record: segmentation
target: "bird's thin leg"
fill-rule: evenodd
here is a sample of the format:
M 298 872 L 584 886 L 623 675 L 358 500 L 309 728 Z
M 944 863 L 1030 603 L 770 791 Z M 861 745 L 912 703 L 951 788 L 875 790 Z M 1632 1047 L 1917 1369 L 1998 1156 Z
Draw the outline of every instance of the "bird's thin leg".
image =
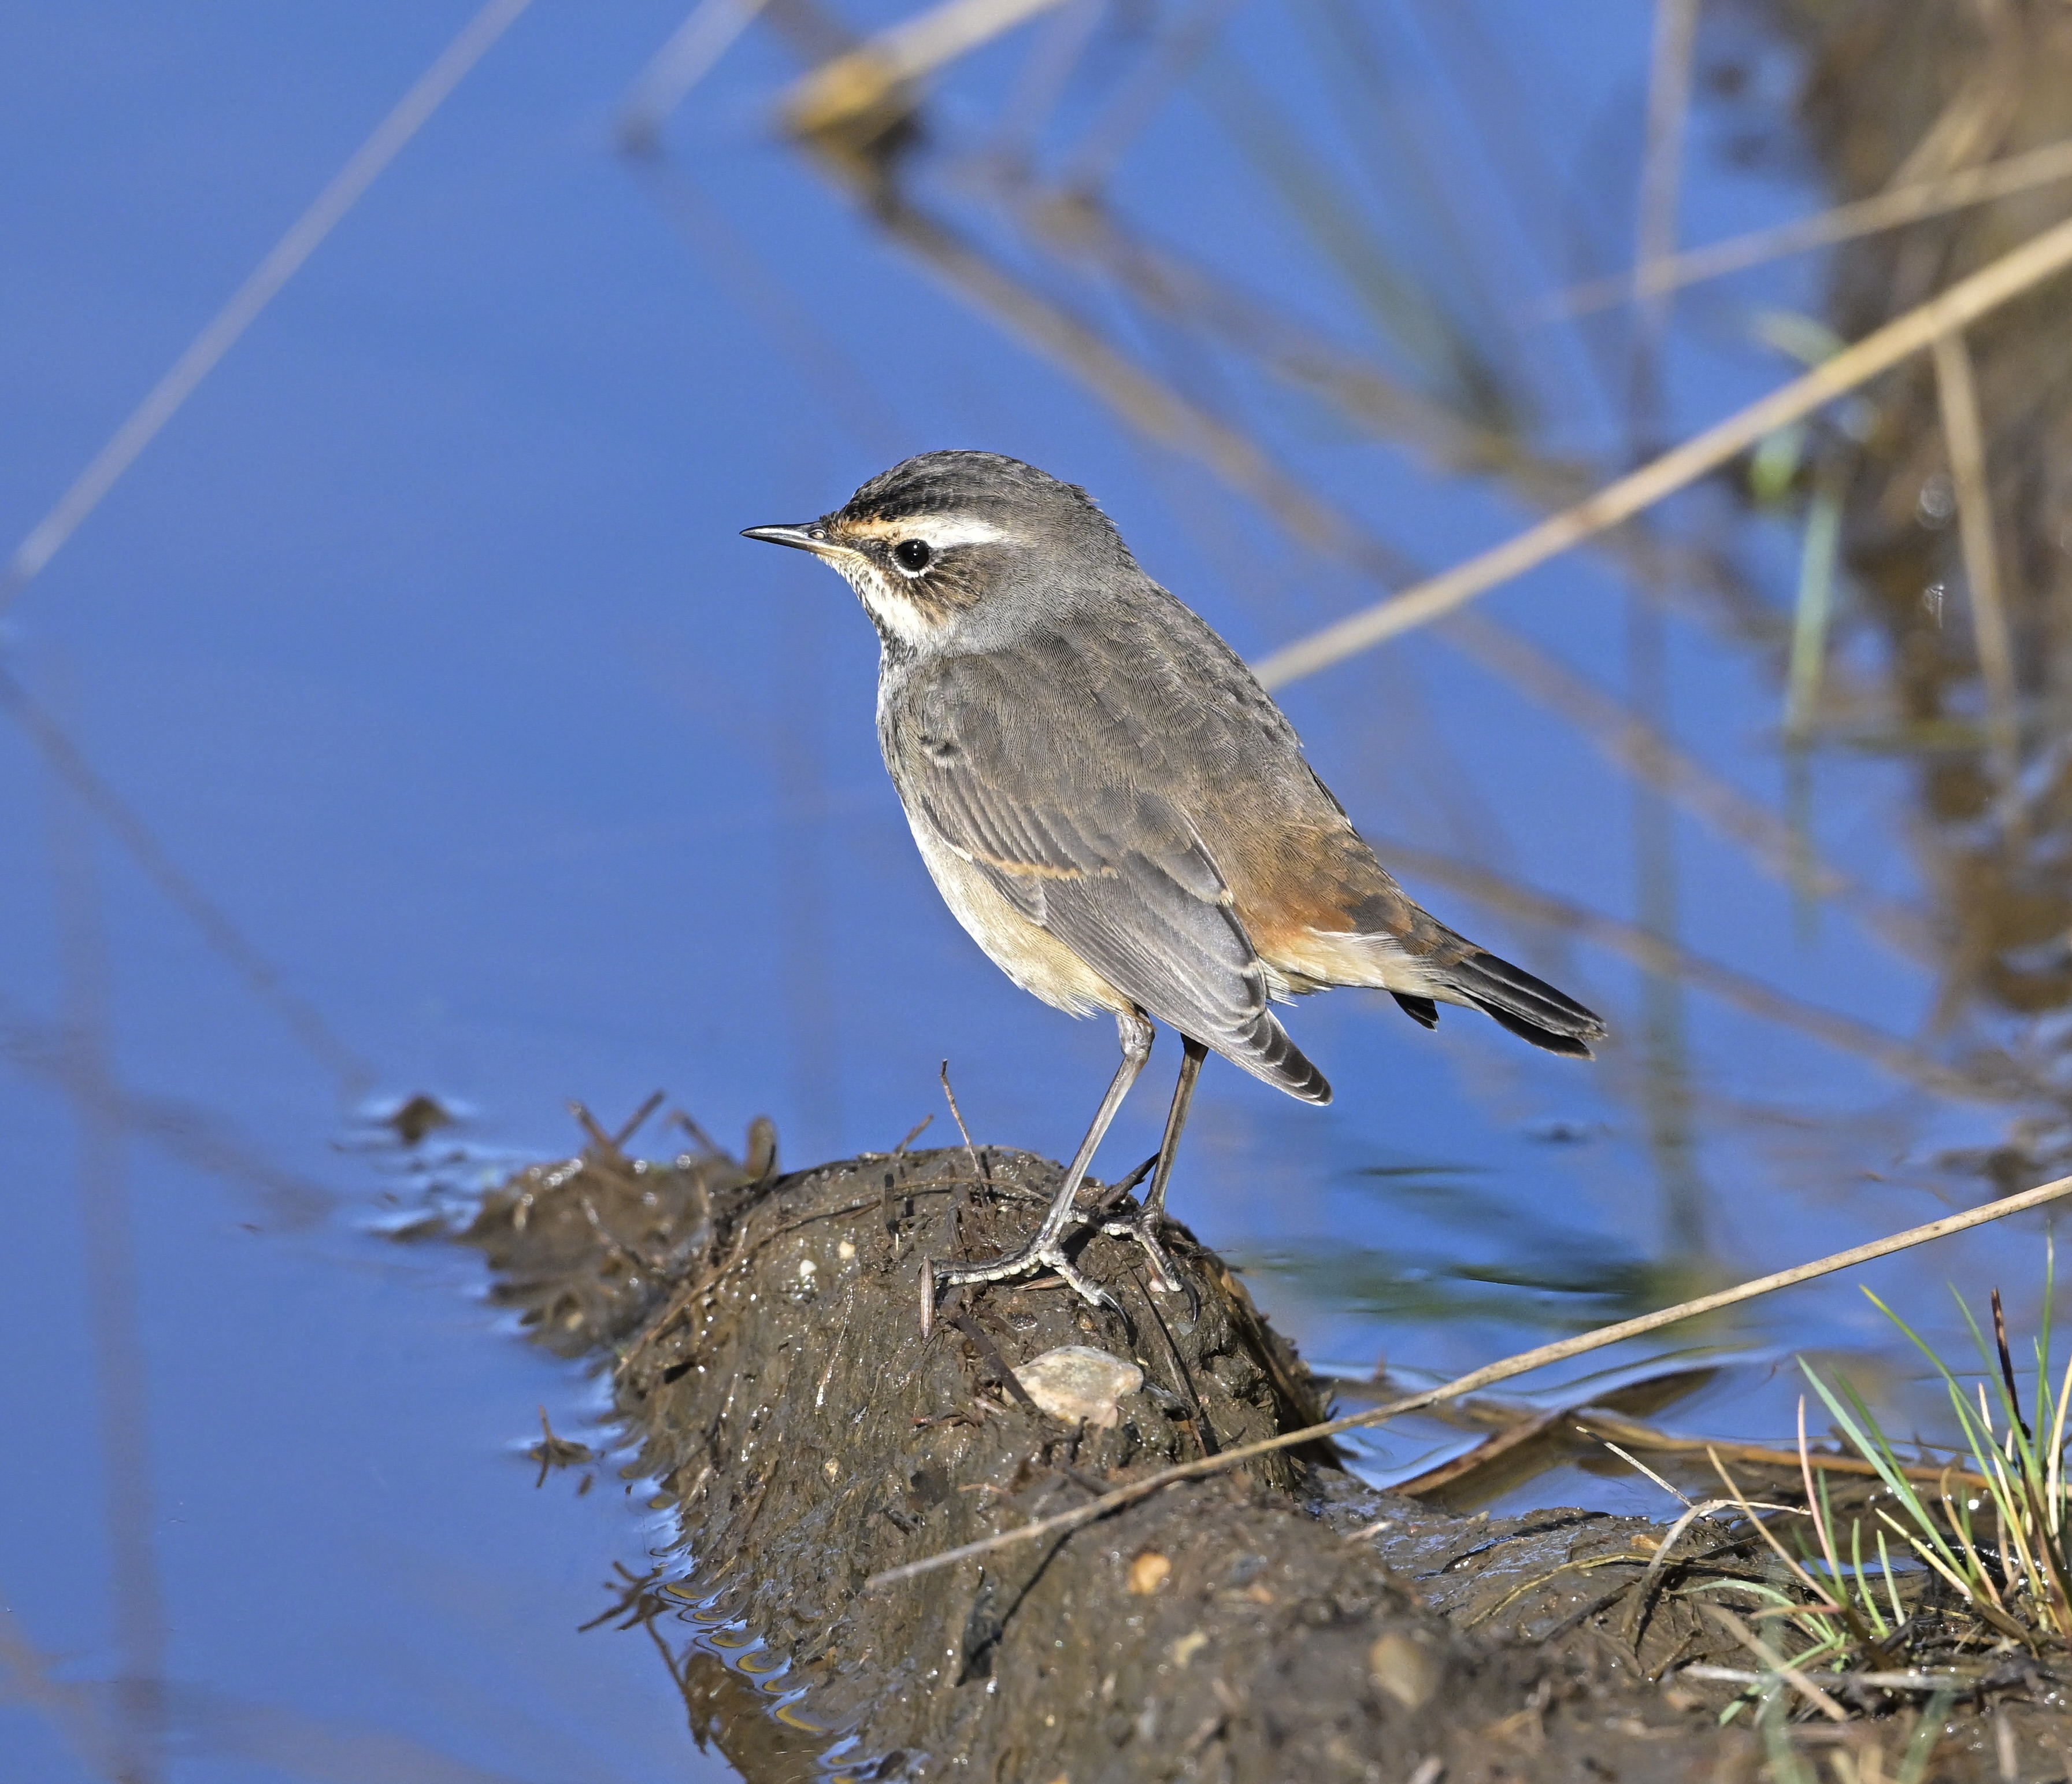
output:
M 1005 1257 L 980 1263 L 940 1263 L 933 1265 L 933 1283 L 939 1288 L 961 1283 L 1000 1281 L 1047 1267 L 1055 1271 L 1090 1304 L 1114 1306 L 1113 1298 L 1079 1272 L 1067 1257 L 1061 1245 L 1063 1234 L 1075 1221 L 1075 1201 L 1102 1139 L 1149 1057 L 1154 1032 L 1151 1023 L 1133 1011 L 1116 1017 L 1123 1058 L 1040 1228 L 1023 1248 Z
M 1145 1251 L 1153 1284 L 1161 1292 L 1177 1293 L 1184 1288 L 1160 1241 L 1157 1230 L 1163 1223 L 1166 1193 L 1195 1086 L 1209 1049 L 1205 1044 L 1183 1036 L 1183 1057 L 1149 1189 L 1141 1209 L 1135 1216 L 1103 1222 L 1104 1233 L 1133 1238 Z

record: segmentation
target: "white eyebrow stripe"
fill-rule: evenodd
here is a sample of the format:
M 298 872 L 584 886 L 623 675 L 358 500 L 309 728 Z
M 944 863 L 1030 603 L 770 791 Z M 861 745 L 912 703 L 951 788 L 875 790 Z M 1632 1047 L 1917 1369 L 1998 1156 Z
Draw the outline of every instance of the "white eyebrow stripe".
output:
M 1005 529 L 976 517 L 964 516 L 917 516 L 903 529 L 908 535 L 921 538 L 937 550 L 963 546 L 996 542 L 1009 536 Z
M 1014 537 L 1008 529 L 975 517 L 965 515 L 923 514 L 890 520 L 870 520 L 853 525 L 852 535 L 878 538 L 894 542 L 914 538 L 924 541 L 938 551 L 960 546 L 990 543 Z

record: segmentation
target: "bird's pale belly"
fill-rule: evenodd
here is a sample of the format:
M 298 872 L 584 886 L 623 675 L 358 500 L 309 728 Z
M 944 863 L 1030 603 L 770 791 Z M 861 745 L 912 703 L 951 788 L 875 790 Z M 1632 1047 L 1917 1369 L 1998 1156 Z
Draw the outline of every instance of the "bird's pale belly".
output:
M 1135 1004 L 1055 937 L 1024 916 L 989 881 L 982 871 L 948 847 L 926 820 L 910 815 L 910 826 L 919 852 L 947 905 L 986 954 L 1021 988 L 1076 1017 L 1098 1011 L 1128 1011 Z

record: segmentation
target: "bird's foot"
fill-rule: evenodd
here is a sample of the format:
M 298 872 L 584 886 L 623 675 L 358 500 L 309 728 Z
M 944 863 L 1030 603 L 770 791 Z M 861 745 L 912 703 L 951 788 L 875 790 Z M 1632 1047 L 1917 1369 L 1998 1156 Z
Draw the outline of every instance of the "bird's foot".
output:
M 1165 1222 L 1161 1213 L 1148 1208 L 1101 1222 L 1100 1230 L 1106 1235 L 1133 1240 L 1145 1254 L 1152 1288 L 1164 1294 L 1186 1293 L 1198 1314 L 1198 1300 L 1190 1284 L 1178 1271 L 1158 1234 Z
M 1040 1234 L 1028 1245 L 1004 1257 L 980 1263 L 927 1263 L 923 1272 L 923 1333 L 925 1337 L 931 1327 L 937 1296 L 942 1289 L 961 1284 L 998 1282 L 1052 1270 L 1088 1304 L 1121 1312 L 1113 1296 L 1083 1274 L 1067 1255 L 1060 1239 L 1046 1239 Z

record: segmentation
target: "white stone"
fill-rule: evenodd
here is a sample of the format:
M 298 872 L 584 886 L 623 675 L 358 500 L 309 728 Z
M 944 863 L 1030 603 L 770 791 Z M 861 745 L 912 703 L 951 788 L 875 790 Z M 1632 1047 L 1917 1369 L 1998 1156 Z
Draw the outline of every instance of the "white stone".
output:
M 1096 1427 L 1112 1428 L 1120 1421 L 1120 1401 L 1140 1390 L 1144 1380 L 1142 1370 L 1105 1351 L 1087 1346 L 1071 1345 L 1055 1348 L 1016 1368 L 1015 1376 L 1032 1401 L 1044 1411 L 1067 1422 L 1084 1421 Z

